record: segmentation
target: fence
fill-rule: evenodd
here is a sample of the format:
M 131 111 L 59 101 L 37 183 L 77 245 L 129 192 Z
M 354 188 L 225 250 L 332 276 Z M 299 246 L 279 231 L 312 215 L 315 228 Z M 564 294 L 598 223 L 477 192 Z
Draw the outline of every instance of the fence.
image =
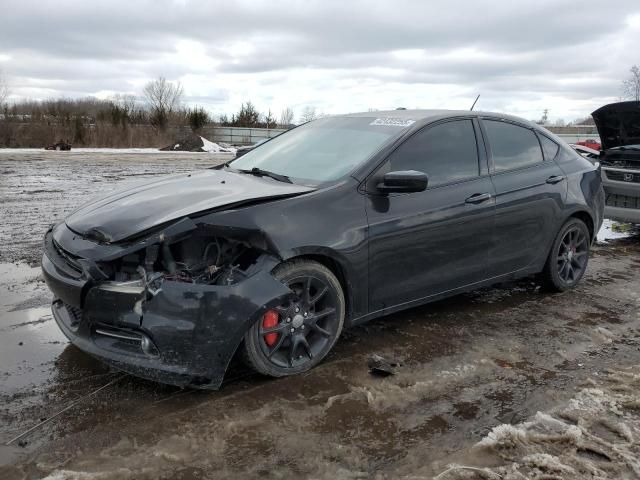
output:
M 266 138 L 272 138 L 287 130 L 286 129 L 276 128 L 272 129 L 256 128 L 224 127 L 211 126 L 203 128 L 201 134 L 212 141 L 240 145 L 254 144 Z M 551 131 L 568 143 L 575 143 L 583 140 L 592 139 L 601 142 L 594 125 L 585 127 L 546 127 Z
M 585 140 L 592 139 L 600 143 L 600 137 L 596 134 L 555 134 L 559 137 L 568 143 L 575 143 L 579 141 L 583 141 Z
M 82 138 L 78 139 L 73 125 L 52 125 L 36 122 L 8 122 L 0 121 L 0 147 L 8 147 L 19 148 L 27 147 L 40 148 L 50 144 L 60 139 L 69 139 L 75 146 L 116 148 L 135 147 L 163 147 L 175 143 L 192 134 L 191 128 L 187 126 L 170 126 L 164 131 L 159 132 L 150 125 L 131 125 L 126 129 L 106 123 L 84 125 L 81 132 Z M 275 137 L 287 130 L 282 128 L 247 128 L 206 125 L 197 133 L 213 142 L 241 145 L 254 144 L 264 139 Z
M 286 129 L 272 128 L 274 129 L 256 128 L 226 127 L 205 127 L 202 131 L 202 135 L 215 142 L 222 142 L 237 145 L 243 145 L 254 144 L 262 140 L 274 137 L 286 131 Z
M 134 125 L 124 129 L 107 124 L 97 125 L 85 125 L 82 141 L 77 141 L 75 146 L 108 147 L 114 148 L 133 147 L 162 147 L 180 140 L 192 133 L 189 126 L 170 126 L 165 132 L 158 132 L 149 125 Z M 74 139 L 73 126 L 52 125 L 24 122 L 0 122 L 0 146 L 11 147 L 42 147 L 60 139 Z M 199 130 L 200 135 L 213 142 L 241 145 L 254 144 L 264 139 L 272 138 L 286 131 L 284 128 L 249 128 L 208 125 Z M 546 127 L 568 143 L 574 143 L 581 140 L 592 139 L 600 141 L 594 126 L 582 127 Z

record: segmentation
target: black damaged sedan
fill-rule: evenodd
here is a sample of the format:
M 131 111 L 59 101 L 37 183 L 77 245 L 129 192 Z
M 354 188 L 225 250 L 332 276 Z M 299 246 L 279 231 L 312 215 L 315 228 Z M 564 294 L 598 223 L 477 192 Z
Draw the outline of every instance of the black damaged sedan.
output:
M 278 136 L 228 164 L 201 172 L 171 176 L 116 193 L 81 207 L 46 233 L 42 266 L 46 280 L 55 297 L 52 308 L 60 329 L 81 349 L 128 373 L 170 384 L 219 388 L 231 358 L 238 353 L 258 372 L 276 377 L 304 372 L 325 359 L 344 328 L 380 316 L 501 281 L 537 274 L 550 289 L 563 290 L 576 286 L 586 271 L 591 242 L 602 222 L 603 194 L 599 169 L 541 127 L 516 117 L 481 112 L 405 110 L 356 114 L 315 120 Z

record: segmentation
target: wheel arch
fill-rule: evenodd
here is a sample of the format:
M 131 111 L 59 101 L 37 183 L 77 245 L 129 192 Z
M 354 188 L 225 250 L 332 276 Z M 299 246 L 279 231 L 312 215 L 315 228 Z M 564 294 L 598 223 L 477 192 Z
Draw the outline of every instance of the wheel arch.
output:
M 567 219 L 568 220 L 572 218 L 576 218 L 584 222 L 588 229 L 591 241 L 593 241 L 597 232 L 595 232 L 595 222 L 591 214 L 585 210 L 579 210 L 572 213 Z
M 345 323 L 347 323 L 352 316 L 353 308 L 353 292 L 350 286 L 346 270 L 342 263 L 333 256 L 325 252 L 314 252 L 312 253 L 303 253 L 287 258 L 286 261 L 297 260 L 308 260 L 317 262 L 330 270 L 336 277 L 342 289 L 345 300 Z

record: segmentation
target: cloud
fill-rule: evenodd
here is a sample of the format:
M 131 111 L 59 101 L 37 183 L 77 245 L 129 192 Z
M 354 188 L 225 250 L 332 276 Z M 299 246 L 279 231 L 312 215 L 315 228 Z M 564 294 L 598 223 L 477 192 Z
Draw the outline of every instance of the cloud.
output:
M 0 66 L 9 79 L 14 99 L 96 95 L 111 92 L 139 93 L 146 81 L 161 75 L 184 84 L 187 102 L 204 106 L 217 113 L 234 111 L 242 101 L 251 100 L 262 110 L 312 105 L 329 114 L 372 108 L 417 107 L 466 108 L 479 92 L 482 96 L 478 107 L 487 110 L 507 110 L 531 118 L 539 117 L 542 110 L 549 107 L 552 117 L 582 117 L 601 104 L 616 100 L 629 67 L 640 60 L 632 55 L 640 41 L 640 4 L 635 0 L 621 0 L 614 6 L 598 1 L 543 0 L 535 2 L 452 0 L 442 3 L 403 0 L 387 1 L 257 1 L 207 2 L 159 0 L 86 2 L 81 0 L 54 2 L 5 0 L 0 31 Z

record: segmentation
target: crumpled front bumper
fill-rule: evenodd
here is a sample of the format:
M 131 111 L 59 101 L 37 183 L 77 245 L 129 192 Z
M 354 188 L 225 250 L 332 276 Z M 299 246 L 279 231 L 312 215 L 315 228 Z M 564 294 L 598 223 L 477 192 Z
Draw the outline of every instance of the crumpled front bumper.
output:
M 269 309 L 285 300 L 292 292 L 269 273 L 278 261 L 268 255 L 259 259 L 253 274 L 233 285 L 210 285 L 163 281 L 160 290 L 153 296 L 145 288 L 106 282 L 97 282 L 81 272 L 63 271 L 60 258 L 48 258 L 56 254 L 45 251 L 42 262 L 43 275 L 55 298 L 52 307 L 54 317 L 60 328 L 73 344 L 82 350 L 119 369 L 137 376 L 168 384 L 218 389 L 229 363 L 248 328 Z

